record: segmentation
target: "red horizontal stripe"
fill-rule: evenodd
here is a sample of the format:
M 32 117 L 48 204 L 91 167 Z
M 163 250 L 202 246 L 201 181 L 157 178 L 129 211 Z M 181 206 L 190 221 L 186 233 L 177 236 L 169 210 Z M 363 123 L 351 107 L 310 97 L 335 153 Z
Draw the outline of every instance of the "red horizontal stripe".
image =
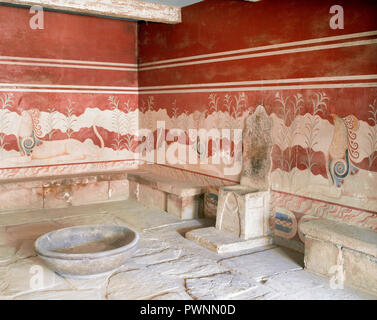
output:
M 339 70 L 341 70 L 341 75 L 364 74 L 377 74 L 377 61 L 375 57 L 377 54 L 377 44 L 371 45 L 331 49 L 308 52 L 302 52 L 271 56 L 267 56 L 237 60 L 216 62 L 201 64 L 151 70 L 140 71 L 139 76 L 139 84 L 141 87 L 146 86 L 180 84 L 228 82 L 252 80 L 262 80 L 267 76 L 277 79 L 324 77 L 334 75 L 339 75 Z M 355 59 L 355 57 L 364 57 L 361 59 Z
M 99 86 L 133 86 L 137 87 L 137 71 L 100 70 L 90 69 L 66 68 L 45 67 L 35 66 L 13 65 L 6 65 L 0 64 L 0 83 L 9 83 L 42 84 L 78 85 Z
M 8 108 L 9 111 L 21 114 L 22 110 L 37 109 L 42 112 L 47 112 L 56 111 L 66 115 L 68 111 L 67 108 L 70 107 L 73 115 L 78 116 L 82 115 L 88 108 L 97 108 L 103 111 L 108 110 L 112 110 L 114 106 L 113 106 L 108 98 L 112 96 L 118 102 L 119 110 L 125 113 L 136 110 L 138 106 L 138 96 L 133 94 L 129 95 L 97 94 L 93 93 L 62 93 L 48 92 L 44 93 L 22 92 L 0 92 L 0 96 L 7 93 L 13 94 L 13 101 Z M 129 109 L 126 104 L 124 104 L 128 103 Z
M 282 43 L 354 33 L 373 30 L 377 28 L 375 13 L 377 9 L 376 1 L 368 0 L 361 2 L 357 0 L 340 0 L 335 3 L 344 7 L 344 14 L 345 28 L 333 30 L 329 26 L 329 20 L 331 16 L 329 9 L 332 4 L 327 0 L 307 1 L 296 0 L 288 1 L 262 1 L 255 3 L 251 3 L 234 0 L 220 0 L 216 1 L 205 1 L 186 7 L 182 8 L 182 23 L 174 26 L 140 23 L 140 42 L 139 46 L 141 63 L 218 52 Z

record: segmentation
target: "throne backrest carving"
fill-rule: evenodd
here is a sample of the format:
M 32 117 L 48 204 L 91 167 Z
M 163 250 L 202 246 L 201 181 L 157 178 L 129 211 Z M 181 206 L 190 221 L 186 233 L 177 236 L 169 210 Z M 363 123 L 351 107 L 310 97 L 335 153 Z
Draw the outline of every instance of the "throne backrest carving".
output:
M 240 184 L 263 191 L 269 190 L 270 184 L 270 174 L 272 162 L 271 160 L 272 138 L 272 120 L 266 112 L 265 108 L 261 105 L 259 105 L 254 112 L 246 118 L 244 131 L 243 132 L 243 139 L 242 168 Z

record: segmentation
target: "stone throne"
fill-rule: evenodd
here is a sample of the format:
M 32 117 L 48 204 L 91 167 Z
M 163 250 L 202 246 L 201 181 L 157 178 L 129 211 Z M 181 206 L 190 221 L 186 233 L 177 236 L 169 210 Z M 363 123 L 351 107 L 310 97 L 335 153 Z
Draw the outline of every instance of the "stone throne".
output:
M 266 112 L 264 107 L 259 105 L 253 114 L 249 115 L 246 120 L 243 135 L 242 167 L 240 183 L 239 185 L 220 187 L 216 219 L 216 228 L 197 229 L 187 233 L 186 238 L 193 240 L 206 247 L 220 253 L 242 250 L 270 244 L 272 242 L 272 238 L 268 236 L 268 230 L 269 208 L 271 159 L 272 141 L 272 121 Z

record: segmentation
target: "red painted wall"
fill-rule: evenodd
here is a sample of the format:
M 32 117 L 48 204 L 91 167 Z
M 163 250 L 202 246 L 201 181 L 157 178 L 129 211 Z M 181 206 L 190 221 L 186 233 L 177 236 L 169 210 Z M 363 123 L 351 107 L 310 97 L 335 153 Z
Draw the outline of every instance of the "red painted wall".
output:
M 376 219 L 370 218 L 377 210 L 376 180 L 377 166 L 377 4 L 373 1 L 333 1 L 264 0 L 255 3 L 231 0 L 207 0 L 182 9 L 182 24 L 172 25 L 124 21 L 54 12 L 45 12 L 44 30 L 33 30 L 28 26 L 31 15 L 28 9 L 0 6 L 0 178 L 58 174 L 91 170 L 106 169 L 107 163 L 136 158 L 134 138 L 138 127 L 155 130 L 157 120 L 166 120 L 167 129 L 176 127 L 186 132 L 192 127 L 242 129 L 244 120 L 261 103 L 274 121 L 274 137 L 272 183 L 277 195 L 275 205 L 306 215 L 328 215 L 377 230 Z M 70 154 L 62 160 L 55 155 L 44 161 L 21 157 L 19 134 L 25 127 L 23 110 L 35 115 L 34 108 L 40 112 L 33 120 L 33 127 L 43 141 L 65 141 L 69 138 L 94 146 L 93 156 Z M 238 182 L 239 176 L 225 176 L 221 165 L 169 165 L 195 172 L 218 185 L 219 179 Z M 334 3 L 344 7 L 344 29 L 331 30 L 329 9 Z M 339 170 L 347 159 L 355 167 L 343 178 L 331 183 L 327 168 Z M 99 157 L 101 142 L 93 129 L 94 123 L 104 141 L 104 152 Z M 339 130 L 343 134 L 340 145 L 336 137 Z M 350 154 L 337 155 L 344 147 Z M 196 142 L 186 139 L 193 147 Z
M 1 33 L 0 52 L 1 56 L 74 60 L 101 62 L 124 63 L 133 64 L 137 63 L 137 23 L 81 15 L 53 12 L 44 12 L 44 30 L 32 30 L 29 25 L 32 15 L 28 9 L 0 6 L 0 27 Z M 24 83 L 101 85 L 118 86 L 137 86 L 137 74 L 113 71 L 104 71 L 85 69 L 40 67 L 9 65 L 1 65 L 0 74 L 0 82 Z
M 129 112 L 137 110 L 137 88 L 138 84 L 137 63 L 137 54 L 138 26 L 136 22 L 49 11 L 44 12 L 44 28 L 33 30 L 28 23 L 35 14 L 31 14 L 27 8 L 0 6 L 0 93 L 2 113 L 0 118 L 1 138 L 4 143 L 0 143 L 1 154 L 0 177 L 5 178 L 13 176 L 34 175 L 44 172 L 46 174 L 71 173 L 71 167 L 64 164 L 73 163 L 94 163 L 93 170 L 101 169 L 106 166 L 105 162 L 135 158 L 126 152 L 133 147 L 118 142 L 135 134 L 119 128 L 120 118 L 125 118 Z M 104 141 L 104 151 L 99 158 L 94 150 L 92 155 L 72 155 L 77 151 L 70 151 L 72 156 L 61 157 L 50 153 L 47 159 L 18 159 L 20 152 L 18 132 L 22 129 L 22 111 L 37 109 L 40 115 L 33 125 L 41 125 L 41 135 L 37 138 L 43 141 L 53 141 L 71 138 L 82 143 L 86 140 L 99 148 L 101 144 L 92 127 L 95 123 Z M 137 128 L 137 116 L 132 123 Z M 25 167 L 32 167 L 34 171 L 26 171 Z M 119 102 L 117 108 L 111 101 Z M 89 113 L 93 115 L 90 119 L 85 114 Z M 71 120 L 72 128 L 67 128 Z M 103 165 L 94 165 L 98 162 Z
M 365 78 L 377 74 L 377 47 L 376 32 L 371 32 L 377 29 L 377 5 L 375 1 L 340 1 L 336 3 L 344 8 L 344 29 L 333 30 L 328 24 L 333 15 L 329 13 L 333 1 L 296 1 L 292 0 L 280 1 L 269 0 L 252 3 L 228 0 L 208 0 L 182 9 L 182 24 L 174 25 L 140 23 L 139 49 L 140 55 L 139 87 L 146 92 L 141 94 L 141 100 L 149 95 L 154 95 L 154 109 L 165 109 L 170 118 L 184 113 L 189 114 L 197 110 L 203 112 L 208 109 L 208 97 L 212 86 L 220 96 L 230 92 L 239 92 L 246 91 L 249 105 L 243 106 L 241 113 L 263 102 L 269 113 L 275 112 L 282 117 L 278 110 L 281 106 L 275 99 L 275 93 L 291 88 L 281 88 L 288 85 L 296 86 L 309 85 L 315 86 L 309 90 L 301 89 L 283 92 L 288 96 L 298 92 L 310 101 L 304 103 L 297 115 L 304 115 L 313 109 L 309 96 L 317 90 L 325 89 L 329 97 L 327 111 L 318 115 L 332 123 L 331 112 L 345 118 L 351 114 L 373 126 L 373 122 L 368 105 L 372 103 L 376 93 L 376 78 Z M 371 163 L 372 170 L 377 171 L 377 163 Z M 226 111 L 220 104 L 218 110 Z M 353 76 L 362 77 L 354 80 Z
M 327 0 L 311 1 L 269 0 L 252 3 L 230 0 L 208 0 L 182 9 L 182 25 L 141 24 L 139 46 L 141 67 L 146 63 L 178 58 L 265 46 L 290 42 L 370 31 L 377 29 L 377 21 L 376 17 L 377 5 L 375 1 L 339 1 L 335 3 L 344 7 L 344 29 L 333 30 L 329 26 L 330 15 L 329 10 L 335 2 Z M 286 54 L 218 63 L 210 63 L 198 65 L 145 71 L 140 73 L 140 86 L 172 84 L 205 83 L 214 82 L 309 77 L 368 73 L 377 68 L 375 55 L 377 43 L 373 45 L 350 47 L 343 49 L 322 50 L 299 53 Z M 358 40 L 372 38 L 367 36 L 358 38 Z M 290 45 L 289 49 L 297 48 L 297 45 Z
M 223 0 L 207 0 L 182 9 L 182 23 L 177 25 L 166 25 L 150 23 L 141 23 L 139 37 L 139 69 L 140 105 L 153 101 L 146 125 L 151 125 L 151 121 L 166 120 L 170 125 L 188 130 L 192 123 L 209 128 L 242 128 L 245 117 L 261 103 L 274 121 L 272 188 L 278 193 L 293 196 L 277 196 L 273 206 L 287 208 L 300 215 L 319 215 L 342 219 L 348 214 L 347 221 L 377 229 L 376 219 L 370 219 L 377 210 L 377 194 L 371 191 L 377 189 L 377 129 L 376 125 L 377 95 L 377 3 L 373 1 L 337 1 L 263 0 L 255 3 L 243 1 Z M 346 178 L 330 182 L 328 167 L 339 169 L 340 161 L 348 159 L 357 169 L 350 169 Z M 335 4 L 344 8 L 344 29 L 333 30 L 329 24 L 331 18 L 330 7 Z M 197 165 L 189 168 L 193 171 L 224 177 L 222 170 Z M 336 155 L 336 150 L 346 148 L 349 155 Z M 338 141 L 339 132 L 343 132 L 342 143 Z
M 242 2 L 237 0 L 205 0 L 205 1 L 186 7 L 182 9 L 182 23 L 177 25 L 170 25 L 150 23 L 141 23 L 140 38 L 140 55 L 141 63 L 174 58 L 247 48 L 314 38 L 339 35 L 373 30 L 377 27 L 376 16 L 377 4 L 373 1 L 340 0 L 335 2 L 324 0 L 313 1 L 285 0 L 263 0 L 253 3 Z M 342 5 L 344 9 L 344 30 L 338 29 L 334 30 L 329 27 L 329 20 L 331 16 L 329 9 L 334 4 Z

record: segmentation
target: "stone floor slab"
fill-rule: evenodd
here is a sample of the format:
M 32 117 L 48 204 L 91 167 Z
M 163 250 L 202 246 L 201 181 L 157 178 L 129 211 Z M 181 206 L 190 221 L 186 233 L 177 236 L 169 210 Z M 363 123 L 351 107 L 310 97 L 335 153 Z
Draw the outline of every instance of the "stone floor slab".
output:
M 219 263 L 235 271 L 248 276 L 258 281 L 277 274 L 303 269 L 303 254 L 283 248 L 271 248 L 263 251 L 232 258 L 220 260 Z
M 93 290 L 52 290 L 48 291 L 41 291 L 33 292 L 22 295 L 16 297 L 15 300 L 101 300 L 102 296 L 101 292 Z
M 194 255 L 184 255 L 179 258 L 173 261 L 166 262 L 148 266 L 147 269 L 163 275 L 171 276 L 179 278 L 192 278 L 206 276 L 213 274 L 222 273 L 228 271 L 228 268 L 220 265 L 215 261 L 211 259 L 208 259 L 202 256 Z
M 0 266 L 2 265 L 6 265 L 12 262 L 17 258 L 15 256 L 16 252 L 16 248 L 8 246 L 2 245 L 0 247 Z
M 175 224 L 181 224 L 183 221 L 163 211 L 148 208 L 141 206 L 137 206 L 138 210 L 130 210 L 126 209 L 115 212 L 114 215 L 128 224 L 136 230 L 141 231 L 164 227 Z
M 35 241 L 34 240 L 26 239 L 24 240 L 18 241 L 17 246 L 17 250 L 16 255 L 17 259 L 23 259 L 27 258 L 34 257 L 37 255 L 34 249 L 34 245 Z
M 109 275 L 104 275 L 102 276 L 85 279 L 65 278 L 65 280 L 73 290 L 87 290 L 100 291 L 105 289 Z
M 275 299 L 285 299 L 304 300 L 308 299 L 331 300 L 336 299 L 340 300 L 367 299 L 377 299 L 377 298 L 367 293 L 359 292 L 347 287 L 340 288 L 332 288 L 329 278 L 322 277 L 309 273 L 305 270 L 300 270 L 298 271 L 294 271 L 273 276 L 264 282 L 265 286 L 280 294 Z
M 25 240 L 25 239 L 32 240 L 36 240 L 40 236 L 44 234 L 61 228 L 59 224 L 49 221 L 50 222 L 31 223 L 6 227 L 6 231 L 10 239 L 14 241 Z
M 152 297 L 151 300 L 193 300 L 191 296 L 187 294 L 185 290 L 178 290 L 180 291 L 176 291 L 165 293 Z
M 185 287 L 187 288 L 187 292 L 194 300 L 222 300 L 237 299 L 241 296 L 245 297 L 258 288 L 258 284 L 254 281 L 229 272 L 194 278 L 185 279 Z
M 47 268 L 39 258 L 31 258 L 29 259 L 24 259 L 7 266 L 7 268 L 1 272 L 0 277 L 3 281 L 2 289 L 0 292 L 0 296 L 8 296 L 13 297 L 35 291 L 46 289 L 67 289 L 68 286 L 64 279 L 55 274 L 54 272 Z
M 110 277 L 107 288 L 107 292 L 106 295 L 109 300 L 134 300 L 147 299 L 176 290 L 183 286 L 183 281 L 178 281 L 169 277 L 164 277 L 156 273 L 149 270 L 133 270 L 124 272 L 120 272 Z
M 28 211 L 29 221 L 24 213 L 0 214 L 0 299 L 150 299 L 154 300 L 197 299 L 310 299 L 368 299 L 373 297 L 357 291 L 331 289 L 326 279 L 313 275 L 302 269 L 303 263 L 303 255 L 290 250 L 268 246 L 219 255 L 184 237 L 186 233 L 210 225 L 209 221 L 182 221 L 160 211 L 148 209 L 133 201 L 121 201 L 109 203 L 51 210 Z M 140 239 L 137 251 L 123 266 L 106 276 L 88 279 L 69 279 L 60 277 L 45 267 L 43 263 L 35 254 L 33 246 L 36 238 L 41 234 L 65 226 L 88 224 L 99 223 L 126 225 L 139 231 Z M 43 286 L 31 287 L 31 279 L 41 267 L 43 271 Z M 4 221 L 10 223 L 1 226 Z
M 85 225 L 98 224 L 108 224 L 112 222 L 111 216 L 103 214 L 88 214 L 86 215 L 75 216 L 71 217 L 54 219 L 53 221 L 58 224 L 60 228 L 65 228 L 73 226 Z
M 142 255 L 135 257 L 132 258 L 132 261 L 139 265 L 150 265 L 157 264 L 178 259 L 181 255 L 183 250 L 166 248 L 166 249 L 161 250 L 161 251 L 146 255 Z

